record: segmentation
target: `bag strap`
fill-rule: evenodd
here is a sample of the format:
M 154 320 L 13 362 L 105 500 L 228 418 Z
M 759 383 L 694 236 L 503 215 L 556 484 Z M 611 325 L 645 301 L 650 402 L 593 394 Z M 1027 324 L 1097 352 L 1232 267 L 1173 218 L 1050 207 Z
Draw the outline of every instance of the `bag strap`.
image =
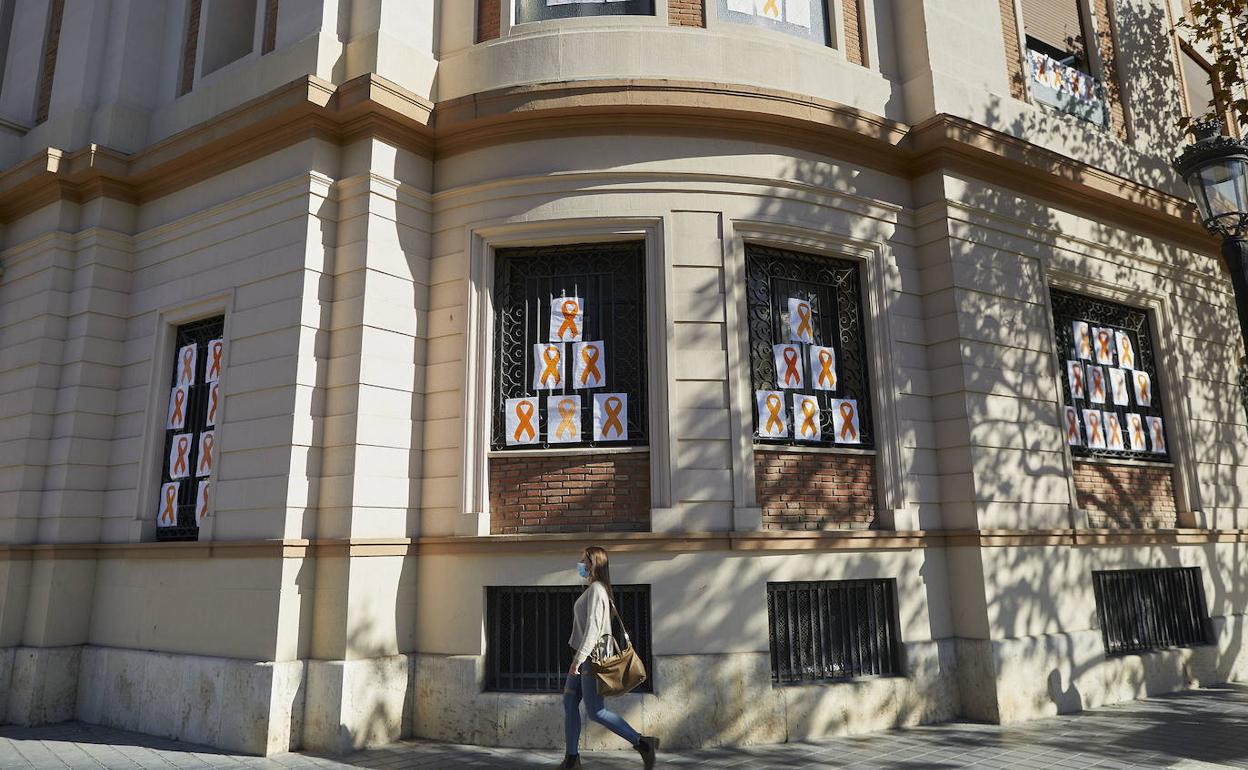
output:
M 631 647 L 631 639 L 627 629 L 614 603 L 613 598 L 609 598 L 609 601 L 613 615 L 618 620 L 625 639 L 625 647 Z

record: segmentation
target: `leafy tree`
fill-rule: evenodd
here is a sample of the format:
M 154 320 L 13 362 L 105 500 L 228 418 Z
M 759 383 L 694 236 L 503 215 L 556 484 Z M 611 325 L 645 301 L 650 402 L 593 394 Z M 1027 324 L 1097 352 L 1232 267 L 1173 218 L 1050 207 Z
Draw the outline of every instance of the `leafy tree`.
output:
M 1183 118 L 1180 122 L 1180 128 L 1187 129 L 1192 123 L 1214 119 L 1237 122 L 1242 133 L 1248 133 L 1248 0 L 1192 0 L 1187 16 L 1175 26 L 1187 30 L 1190 38 L 1195 42 L 1204 44 L 1212 57 L 1211 84 L 1214 99 L 1205 113 Z

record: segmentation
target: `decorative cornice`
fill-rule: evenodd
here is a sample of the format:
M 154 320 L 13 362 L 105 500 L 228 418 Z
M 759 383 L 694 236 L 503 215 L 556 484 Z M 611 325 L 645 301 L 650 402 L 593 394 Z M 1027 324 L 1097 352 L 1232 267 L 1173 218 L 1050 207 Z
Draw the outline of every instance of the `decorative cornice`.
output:
M 692 81 L 618 79 L 538 84 L 501 89 L 434 104 L 372 73 L 337 86 L 310 75 L 130 155 L 94 145 L 69 153 L 52 148 L 0 174 L 0 222 L 11 220 L 59 199 L 82 202 L 102 195 L 136 203 L 154 199 L 311 137 L 340 144 L 373 135 L 427 157 L 442 158 L 497 144 L 558 137 L 615 134 L 732 138 L 789 147 L 911 178 L 934 171 L 961 173 L 1208 252 L 1212 245 L 1187 200 L 1038 147 L 1023 140 L 961 118 L 941 114 L 913 127 L 826 100 L 763 88 Z

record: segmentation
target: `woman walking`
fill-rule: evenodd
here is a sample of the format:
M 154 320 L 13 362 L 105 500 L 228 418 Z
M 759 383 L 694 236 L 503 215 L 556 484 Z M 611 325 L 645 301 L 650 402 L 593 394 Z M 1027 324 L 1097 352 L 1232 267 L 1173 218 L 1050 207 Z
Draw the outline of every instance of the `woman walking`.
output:
M 602 654 L 603 636 L 611 633 L 610 620 L 613 601 L 607 552 L 602 547 L 592 546 L 585 549 L 577 566 L 578 574 L 589 584 L 575 603 L 573 629 L 569 644 L 575 651 L 563 694 L 565 720 L 566 756 L 558 767 L 567 770 L 582 768 L 579 756 L 579 741 L 581 726 L 579 706 L 583 698 L 590 719 L 604 726 L 631 744 L 641 754 L 645 770 L 653 769 L 659 738 L 639 735 L 622 717 L 607 709 L 598 690 L 589 658 Z

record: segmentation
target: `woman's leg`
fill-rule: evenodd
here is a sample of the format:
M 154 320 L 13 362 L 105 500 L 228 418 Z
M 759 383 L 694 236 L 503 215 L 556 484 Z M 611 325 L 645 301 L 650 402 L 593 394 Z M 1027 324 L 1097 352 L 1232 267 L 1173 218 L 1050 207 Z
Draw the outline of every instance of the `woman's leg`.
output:
M 565 714 L 565 734 L 566 754 L 570 756 L 579 754 L 579 737 L 581 726 L 579 705 L 582 697 L 582 686 L 581 677 L 569 675 L 566 680 L 563 695 L 563 702 Z
M 603 725 L 620 737 L 626 740 L 632 746 L 637 746 L 641 736 L 624 720 L 619 716 L 606 708 L 603 698 L 599 693 L 590 667 L 587 662 L 581 669 L 581 692 L 585 702 L 587 714 L 591 720 Z

